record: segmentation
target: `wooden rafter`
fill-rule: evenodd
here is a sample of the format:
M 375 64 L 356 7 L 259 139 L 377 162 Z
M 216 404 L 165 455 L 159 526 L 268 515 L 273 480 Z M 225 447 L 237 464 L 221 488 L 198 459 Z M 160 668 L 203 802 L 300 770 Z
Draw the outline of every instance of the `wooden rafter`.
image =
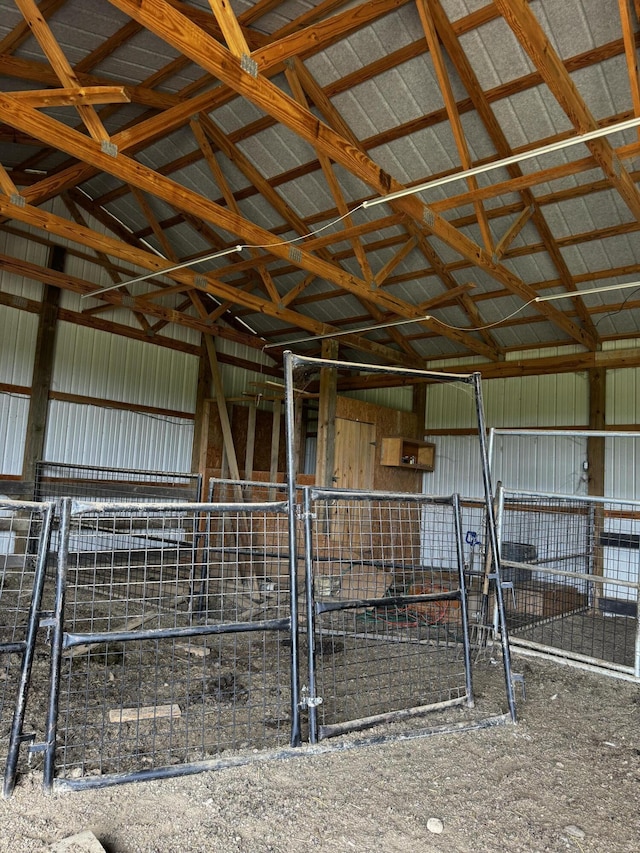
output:
M 636 49 L 633 15 L 630 5 L 630 0 L 618 0 L 619 11 L 621 21 L 629 81 L 635 114 L 640 117 L 640 77 L 638 53 Z M 640 18 L 640 0 L 636 0 L 636 15 Z M 637 131 L 640 139 L 640 127 Z
M 463 169 L 469 169 L 473 165 L 453 91 L 440 46 L 433 17 L 428 4 L 426 0 L 417 0 L 417 7 L 425 34 L 430 55 L 444 100 L 445 106 Z M 493 239 L 485 210 L 481 201 L 475 201 L 474 206 L 480 230 L 485 247 L 489 252 L 493 252 Z M 471 177 L 467 181 L 470 190 L 477 189 L 478 183 L 476 177 Z
M 144 268 L 162 273 L 163 261 L 152 253 L 142 251 L 116 240 L 69 222 L 59 217 L 28 205 L 17 205 L 0 195 L 0 215 L 5 215 L 75 242 L 95 249 L 98 241 L 101 250 L 106 254 L 121 258 Z M 196 274 L 190 268 L 171 273 L 171 277 L 192 287 L 210 293 L 217 299 L 229 300 L 236 304 L 246 305 L 261 313 L 273 316 L 306 330 L 313 334 L 329 334 L 333 328 L 304 315 L 275 305 L 269 301 L 220 282 L 211 275 Z M 182 318 L 187 325 L 194 326 L 188 315 L 179 315 L 172 309 L 167 309 L 159 305 L 130 298 L 112 290 L 99 296 L 111 303 L 122 304 L 123 298 L 131 309 L 149 313 L 161 312 L 161 317 L 177 322 Z M 348 338 L 352 345 L 390 361 L 410 367 L 417 367 L 420 361 L 354 334 Z M 58 284 L 86 295 L 95 291 L 95 286 L 83 281 L 73 286 L 69 277 L 69 284 Z M 211 323 L 204 324 L 200 323 L 195 327 L 202 331 L 209 329 Z
M 545 82 L 560 104 L 578 132 L 585 133 L 597 127 L 596 121 L 549 39 L 525 0 L 494 0 L 496 6 L 512 29 L 538 69 Z M 611 183 L 615 187 L 635 218 L 640 220 L 640 193 L 627 171 L 616 156 L 608 139 L 601 138 L 590 141 L 588 145 L 594 157 Z
M 14 0 L 43 51 L 56 75 L 65 88 L 79 88 L 80 84 L 74 73 L 70 64 L 53 35 L 44 17 L 33 0 Z M 103 125 L 92 106 L 79 103 L 76 108 L 89 133 L 98 141 L 108 140 L 109 136 Z
M 243 71 L 239 61 L 220 45 L 200 32 L 192 29 L 192 24 L 162 0 L 158 0 L 153 4 L 128 0 L 109 0 L 116 6 L 138 20 L 177 49 L 188 55 L 199 65 L 215 74 L 237 92 L 272 115 L 304 139 L 342 165 L 381 194 L 400 189 L 400 185 L 368 158 L 364 156 L 328 127 L 298 105 L 258 73 L 255 77 Z M 414 197 L 408 197 L 397 201 L 396 206 L 437 236 L 526 301 L 530 301 L 533 296 L 525 284 L 513 273 L 501 264 L 495 262 L 488 253 L 437 215 L 430 215 L 421 201 Z M 549 303 L 537 303 L 536 308 L 574 340 L 588 347 L 595 345 L 592 337 Z M 157 14 L 161 7 L 163 15 Z
M 447 20 L 439 0 L 433 0 L 433 8 L 438 24 L 438 30 L 453 59 L 459 74 L 486 129 L 500 156 L 504 158 L 512 154 L 508 141 L 482 91 L 476 76 Z M 522 188 L 521 193 L 525 207 L 531 209 L 531 217 L 556 268 L 567 290 L 575 291 L 576 287 L 566 263 L 548 226 L 537 200 L 528 188 Z M 579 317 L 590 338 L 590 349 L 597 345 L 598 337 L 597 332 L 582 301 L 577 299 Z M 522 174 L 519 164 L 512 164 L 508 169 L 514 179 Z M 501 258 L 496 251 L 494 257 Z
M 130 98 L 124 87 L 119 86 L 103 87 L 81 87 L 61 89 L 31 90 L 21 92 L 17 91 L 12 92 L 12 96 L 19 99 L 22 103 L 31 107 L 92 105 L 96 104 L 129 103 Z
M 640 230 L 637 158 L 640 142 L 619 146 L 599 139 L 585 155 L 548 168 L 509 166 L 499 177 L 448 185 L 446 191 L 397 201 L 363 216 L 356 210 L 364 200 L 401 187 L 379 167 L 400 154 L 399 167 L 417 183 L 434 176 L 414 174 L 407 153 L 418 138 L 441 143 L 449 131 L 462 168 L 519 153 L 597 125 L 588 108 L 592 75 L 576 74 L 615 61 L 615 72 L 608 79 L 617 109 L 598 114 L 600 127 L 640 114 L 638 0 L 605 0 L 621 38 L 598 44 L 599 31 L 586 51 L 560 59 L 536 17 L 539 8 L 527 0 L 497 0 L 450 21 L 440 0 L 322 0 L 274 32 L 272 26 L 280 0 L 261 0 L 235 15 L 230 0 L 211 0 L 204 7 L 180 0 L 109 0 L 135 17 L 104 16 L 113 28 L 84 55 L 70 33 L 58 27 L 57 11 L 80 0 L 18 0 L 26 19 L 0 41 L 0 73 L 12 77 L 8 98 L 28 113 L 19 120 L 1 97 L 0 139 L 11 155 L 0 169 L 1 231 L 21 235 L 21 222 L 30 221 L 32 238 L 50 247 L 58 237 L 33 211 L 46 200 L 62 196 L 75 222 L 87 224 L 80 209 L 139 251 L 151 240 L 167 259 L 188 260 L 193 246 L 226 249 L 234 238 L 246 248 L 215 264 L 215 273 L 157 278 L 130 293 L 123 289 L 87 303 L 83 317 L 104 324 L 101 313 L 117 308 L 135 313 L 141 332 L 153 337 L 171 322 L 202 323 L 208 328 L 264 328 L 259 313 L 279 320 L 268 325 L 271 340 L 339 329 L 444 309 L 443 318 L 465 329 L 431 322 L 400 331 L 392 328 L 375 339 L 391 346 L 363 350 L 386 360 L 421 365 L 423 352 L 435 359 L 470 353 L 498 363 L 521 341 L 540 341 L 540 347 L 576 343 L 596 352 L 602 340 L 614 340 L 615 323 L 599 322 L 608 311 L 638 311 L 635 298 L 612 301 L 574 298 L 563 303 L 537 304 L 501 322 L 496 332 L 484 327 L 483 308 L 510 315 L 516 295 L 523 305 L 556 287 L 574 293 L 588 281 L 640 275 L 640 261 L 586 270 L 575 261 L 587 243 L 605 244 L 618 236 L 634 246 Z M 386 97 L 385 74 L 394 93 L 408 62 L 414 70 L 428 51 L 443 96 L 424 114 L 410 112 L 420 100 L 415 91 L 406 121 L 378 121 L 372 102 L 369 137 L 345 121 L 354 100 L 341 96 L 364 83 Z M 508 102 L 545 84 L 571 118 L 572 129 L 558 132 L 541 123 L 549 136 L 513 148 L 498 120 Z M 401 10 L 408 38 L 399 48 L 359 55 L 344 75 L 314 78 L 311 57 L 332 46 L 334 59 L 354 32 Z M 505 20 L 536 65 L 530 72 L 484 87 L 475 75 L 474 41 L 460 38 L 490 24 L 493 34 L 505 35 Z M 170 57 L 147 71 L 118 82 L 113 71 L 140 34 L 161 36 Z M 66 105 L 90 109 L 113 134 L 110 140 L 83 119 L 77 127 L 82 143 L 44 110 L 45 132 L 32 133 L 35 110 Z M 127 261 L 105 251 L 100 231 L 86 249 L 70 242 L 70 251 L 118 283 L 136 274 Z M 298 138 L 284 169 L 267 172 L 254 152 L 292 134 Z M 616 192 L 635 217 L 580 226 L 576 214 L 581 205 L 621 211 Z M 473 163 L 464 130 L 481 121 L 484 159 Z M 213 193 L 184 192 L 205 164 L 217 186 Z M 323 180 L 331 201 L 321 206 L 312 198 L 298 206 L 299 192 Z M 144 216 L 130 232 L 126 194 L 136 198 Z M 268 230 L 249 221 L 257 194 L 257 210 L 273 212 Z M 348 173 L 371 188 L 356 199 Z M 34 35 L 47 61 L 32 60 Z M 330 324 L 302 325 L 315 317 L 336 317 Z M 281 74 L 285 73 L 293 99 L 284 95 Z M 86 131 L 110 159 L 102 161 Z M 13 215 L 24 200 L 27 219 Z M 257 239 L 268 240 L 269 249 L 257 249 Z M 419 198 L 439 196 L 427 208 Z M 433 345 L 444 334 L 451 343 Z M 234 180 L 239 168 L 247 180 Z M 30 49 L 17 51 L 31 37 Z M 99 180 L 102 171 L 116 180 Z

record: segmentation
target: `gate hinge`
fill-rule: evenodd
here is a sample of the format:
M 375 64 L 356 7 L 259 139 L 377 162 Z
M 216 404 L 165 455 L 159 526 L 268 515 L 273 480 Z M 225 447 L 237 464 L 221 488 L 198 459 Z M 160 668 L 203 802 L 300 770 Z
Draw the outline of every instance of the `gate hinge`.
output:
M 313 697 L 309 695 L 309 691 L 307 686 L 303 686 L 301 690 L 301 699 L 297 706 L 301 709 L 315 708 L 324 702 L 322 697 Z
M 302 521 L 308 518 L 313 520 L 317 518 L 317 513 L 310 511 L 306 512 L 302 510 L 298 510 L 296 513 L 296 519 Z

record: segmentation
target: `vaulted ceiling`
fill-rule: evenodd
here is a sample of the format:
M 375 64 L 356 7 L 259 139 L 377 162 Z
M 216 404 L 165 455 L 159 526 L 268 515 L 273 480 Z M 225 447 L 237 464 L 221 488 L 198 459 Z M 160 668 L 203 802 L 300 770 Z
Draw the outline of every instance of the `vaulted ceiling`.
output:
M 306 338 L 292 347 L 308 355 L 319 351 L 320 337 L 339 333 L 340 353 L 356 360 L 424 368 L 457 358 L 494 370 L 514 353 L 575 355 L 577 365 L 611 343 L 632 348 L 640 334 L 640 134 L 636 126 L 551 152 L 526 155 L 552 143 L 640 117 L 638 0 L 234 0 L 0 0 L 0 230 L 66 246 L 84 262 L 82 278 L 3 252 L 0 267 L 82 294 L 82 319 L 116 331 L 135 326 L 143 335 L 161 337 L 174 323 L 267 350 L 276 361 L 287 341 Z M 371 201 L 427 182 L 434 186 L 379 204 Z M 579 292 L 634 282 L 638 286 L 584 295 Z M 576 294 L 556 301 L 540 297 Z

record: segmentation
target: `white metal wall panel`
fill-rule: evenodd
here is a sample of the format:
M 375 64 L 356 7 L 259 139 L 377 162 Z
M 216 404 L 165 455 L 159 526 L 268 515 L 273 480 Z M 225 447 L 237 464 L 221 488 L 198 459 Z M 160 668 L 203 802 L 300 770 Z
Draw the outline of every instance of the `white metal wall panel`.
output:
M 405 412 L 411 412 L 413 409 L 413 392 L 411 386 L 372 389 L 361 391 L 350 391 L 346 396 L 361 400 L 372 404 Z
M 640 369 L 627 368 L 607 371 L 607 425 L 612 426 L 619 424 L 640 424 Z
M 524 435 L 495 435 L 491 470 L 493 483 L 501 482 L 509 489 L 519 489 L 575 495 L 587 495 L 587 473 L 584 466 L 587 458 L 587 439 L 568 432 L 566 436 Z
M 0 475 L 20 475 L 22 468 L 24 449 L 24 444 L 29 404 L 29 398 L 12 394 L 0 394 Z
M 0 305 L 0 382 L 17 385 L 30 386 L 32 378 L 38 323 L 37 315 Z
M 440 495 L 448 495 L 456 492 L 466 497 L 483 497 L 483 489 L 479 442 L 477 435 L 427 436 L 428 440 L 432 441 L 436 444 L 434 472 L 424 473 L 423 492 L 427 494 Z
M 515 427 L 532 428 L 586 424 L 588 417 L 588 384 L 585 374 L 567 374 L 491 380 L 482 383 L 486 422 L 489 427 Z M 500 437 L 496 442 L 493 464 L 493 481 L 501 480 L 509 488 L 535 489 L 573 494 L 585 494 L 586 474 L 583 467 L 586 456 L 586 440 L 569 435 L 565 437 Z M 425 476 L 425 490 L 431 493 L 447 493 L 458 491 L 468 497 L 481 497 L 483 493 L 478 436 L 438 436 L 429 438 L 436 443 L 436 471 Z M 467 384 L 452 383 L 445 385 L 430 385 L 427 390 L 426 433 L 431 429 L 469 429 L 477 426 L 473 388 Z
M 49 423 L 45 445 L 44 458 L 51 461 L 114 467 L 186 472 L 190 470 L 194 425 L 194 421 L 99 407 L 52 401 L 49 410 Z
M 640 436 L 636 433 L 626 437 L 606 437 L 605 442 L 605 492 L 607 496 L 621 499 L 640 500 Z
M 475 427 L 477 422 L 473 388 L 469 384 L 460 382 L 427 385 L 426 396 L 426 429 L 451 429 Z
M 221 363 L 220 367 L 223 383 L 224 394 L 227 398 L 240 397 L 246 392 L 249 396 L 269 394 L 278 389 L 274 388 L 269 391 L 264 386 L 264 382 L 279 382 L 269 374 L 261 373 L 258 366 L 255 371 L 249 371 L 243 368 Z M 253 348 L 224 339 L 216 339 L 216 346 L 217 352 L 236 358 L 268 365 L 273 365 L 274 361 L 266 355 Z M 281 384 L 284 391 L 284 383 Z
M 137 404 L 188 412 L 194 412 L 199 360 L 195 356 L 166 348 L 152 346 L 143 342 L 125 338 L 101 331 L 60 322 L 57 335 L 52 388 L 57 391 L 131 403 L 133 408 Z
M 31 241 L 26 237 L 21 237 L 14 234 L 0 234 L 0 252 L 9 256 L 25 260 L 46 267 L 50 251 L 49 247 L 38 242 Z M 42 298 L 43 285 L 39 282 L 17 275 L 6 270 L 0 270 L 0 291 L 38 301 Z
M 489 380 L 482 383 L 486 423 L 490 427 L 531 427 L 584 425 L 588 424 L 588 382 L 585 374 L 577 373 L 498 379 Z M 472 428 L 476 426 L 476 415 L 473 388 L 462 382 L 427 386 L 427 429 L 441 429 Z

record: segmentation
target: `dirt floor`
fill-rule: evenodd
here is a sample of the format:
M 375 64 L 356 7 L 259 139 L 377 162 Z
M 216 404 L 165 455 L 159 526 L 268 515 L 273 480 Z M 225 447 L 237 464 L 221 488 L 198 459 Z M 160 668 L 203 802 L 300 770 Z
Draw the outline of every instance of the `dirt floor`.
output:
M 217 853 L 296 853 L 304 851 L 469 851 L 599 851 L 611 853 L 640 850 L 640 691 L 639 686 L 528 658 L 514 658 L 514 669 L 526 675 L 526 701 L 518 700 L 519 724 L 447 735 L 351 748 L 343 739 L 340 750 L 267 763 L 260 763 L 183 778 L 47 796 L 41 793 L 41 775 L 35 771 L 21 779 L 12 800 L 0 802 L 0 851 L 19 853 L 43 850 L 63 838 L 89 828 L 110 853 L 174 853 L 178 851 Z M 478 706 L 492 712 L 504 710 L 504 685 L 500 668 L 487 659 L 476 665 L 475 682 Z

